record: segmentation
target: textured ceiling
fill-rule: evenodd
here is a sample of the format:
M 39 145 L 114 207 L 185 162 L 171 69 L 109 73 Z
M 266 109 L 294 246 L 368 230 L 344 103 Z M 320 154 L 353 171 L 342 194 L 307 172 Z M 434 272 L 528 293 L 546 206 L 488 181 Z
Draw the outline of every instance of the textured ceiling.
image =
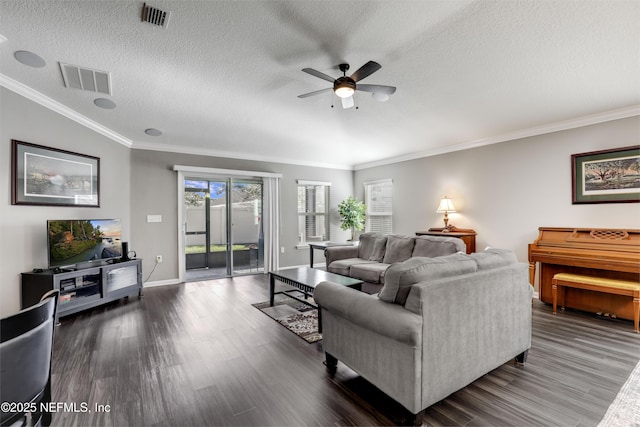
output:
M 37 94 L 101 128 L 133 147 L 348 168 L 372 165 L 383 160 L 443 152 L 507 138 L 532 129 L 552 129 L 555 124 L 587 117 L 637 114 L 640 103 L 640 1 L 536 1 L 151 1 L 150 5 L 172 12 L 167 30 L 140 21 L 143 1 L 0 1 L 1 34 L 6 40 L 0 44 L 0 84 Z M 357 109 L 342 110 L 339 99 L 330 93 L 300 100 L 297 95 L 328 87 L 330 83 L 301 72 L 306 66 L 338 78 L 337 64 L 348 61 L 353 71 L 369 60 L 379 61 L 383 68 L 362 82 L 397 86 L 397 92 L 385 103 L 375 101 L 367 92 L 356 92 Z M 97 108 L 92 101 L 102 95 L 64 87 L 58 61 L 111 72 L 115 110 Z M 47 62 L 44 68 L 30 68 L 13 59 L 15 50 L 34 51 Z M 144 134 L 146 128 L 159 128 L 164 134 L 156 138 Z

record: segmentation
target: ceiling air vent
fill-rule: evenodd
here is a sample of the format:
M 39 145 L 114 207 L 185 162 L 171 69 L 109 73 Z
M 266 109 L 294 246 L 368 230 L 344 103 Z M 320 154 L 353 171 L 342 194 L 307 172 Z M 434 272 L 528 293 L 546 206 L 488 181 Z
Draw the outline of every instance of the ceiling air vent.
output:
M 74 88 L 89 91 L 96 92 L 108 95 L 111 95 L 111 82 L 110 73 L 104 71 L 96 70 L 69 64 L 59 63 L 61 70 L 65 86 L 70 88 Z
M 154 25 L 162 27 L 166 29 L 168 24 L 169 19 L 171 12 L 167 12 L 154 7 L 149 5 L 145 3 L 142 10 L 142 21 L 150 23 Z

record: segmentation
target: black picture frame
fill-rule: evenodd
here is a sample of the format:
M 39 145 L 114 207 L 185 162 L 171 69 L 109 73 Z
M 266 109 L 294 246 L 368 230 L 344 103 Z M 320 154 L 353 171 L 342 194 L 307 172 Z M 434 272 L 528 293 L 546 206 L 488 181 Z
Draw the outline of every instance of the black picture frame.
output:
M 640 202 L 640 145 L 576 154 L 571 155 L 572 171 L 572 204 L 615 203 L 621 203 Z
M 96 157 L 16 140 L 12 140 L 12 205 L 19 205 L 62 206 L 85 207 L 99 207 L 100 167 L 100 159 Z

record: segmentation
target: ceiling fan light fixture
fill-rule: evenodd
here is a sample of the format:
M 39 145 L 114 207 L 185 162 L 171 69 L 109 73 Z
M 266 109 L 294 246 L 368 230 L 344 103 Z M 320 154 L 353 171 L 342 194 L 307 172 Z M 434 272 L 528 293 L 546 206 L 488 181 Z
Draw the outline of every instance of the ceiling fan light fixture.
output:
M 334 86 L 334 92 L 338 97 L 343 98 L 349 98 L 354 94 L 356 85 L 354 81 L 347 77 L 341 77 L 335 81 Z
M 353 88 L 344 86 L 346 87 L 338 87 L 335 91 L 335 93 L 338 97 L 343 98 L 348 98 L 352 96 L 354 92 Z

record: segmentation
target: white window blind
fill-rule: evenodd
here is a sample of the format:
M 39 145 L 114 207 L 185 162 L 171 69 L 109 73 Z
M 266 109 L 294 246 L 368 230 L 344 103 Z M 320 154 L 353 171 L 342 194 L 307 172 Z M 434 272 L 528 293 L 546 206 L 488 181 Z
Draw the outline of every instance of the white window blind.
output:
M 314 242 L 327 241 L 330 239 L 329 232 L 329 200 L 331 183 L 325 182 L 310 181 L 298 180 L 297 208 L 298 214 L 298 244 L 303 244 L 307 242 Z
M 377 181 L 364 183 L 365 195 L 365 203 L 367 208 L 365 226 L 365 232 L 378 232 L 386 234 L 390 234 L 393 232 L 392 227 L 392 179 L 386 179 Z

